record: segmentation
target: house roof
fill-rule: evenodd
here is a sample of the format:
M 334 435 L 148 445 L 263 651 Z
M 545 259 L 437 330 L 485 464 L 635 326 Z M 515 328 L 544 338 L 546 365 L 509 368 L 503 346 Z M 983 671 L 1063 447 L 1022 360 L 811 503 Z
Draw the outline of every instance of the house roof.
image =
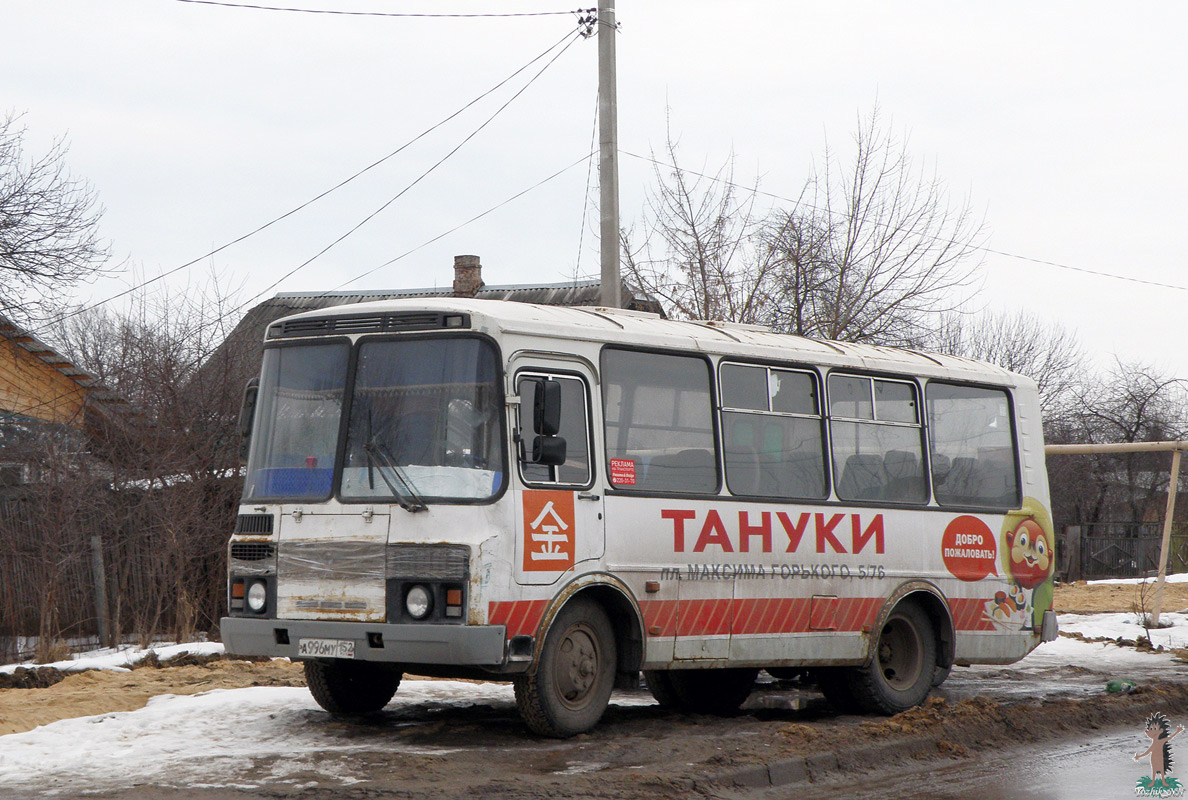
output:
M 49 374 L 63 376 L 83 394 L 83 410 L 110 419 L 126 416 L 131 411 L 127 400 L 115 393 L 93 374 L 74 365 L 71 361 L 26 329 L 0 314 L 0 342 L 9 345 L 20 361 L 40 366 Z M 49 411 L 73 393 L 50 389 L 41 389 L 56 393 L 51 396 L 39 397 L 36 403 L 4 401 L 17 395 L 16 389 L 26 396 L 37 390 L 23 384 L 19 386 L 0 387 L 0 417 L 22 417 L 47 421 L 57 421 Z
M 235 360 L 243 371 L 237 378 L 245 380 L 257 373 L 262 355 L 262 346 L 268 326 L 283 317 L 307 311 L 369 302 L 423 298 L 451 298 L 456 295 L 449 285 L 443 287 L 381 290 L 334 290 L 322 292 L 292 292 L 280 293 L 260 303 L 248 311 L 221 347 L 216 350 L 210 361 L 237 353 L 245 355 Z M 477 300 L 501 300 L 548 306 L 571 306 L 592 307 L 601 305 L 601 280 L 584 280 L 547 284 L 528 284 L 482 285 L 474 295 Z M 624 282 L 623 287 L 624 308 L 664 315 L 658 300 Z

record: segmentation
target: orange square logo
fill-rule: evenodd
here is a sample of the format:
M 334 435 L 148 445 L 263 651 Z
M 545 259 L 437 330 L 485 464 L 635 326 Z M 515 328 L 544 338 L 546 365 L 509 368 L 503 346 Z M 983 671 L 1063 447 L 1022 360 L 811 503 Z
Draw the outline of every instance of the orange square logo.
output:
M 574 565 L 575 520 L 573 491 L 524 491 L 522 496 L 523 506 L 523 570 L 557 572 L 569 569 Z

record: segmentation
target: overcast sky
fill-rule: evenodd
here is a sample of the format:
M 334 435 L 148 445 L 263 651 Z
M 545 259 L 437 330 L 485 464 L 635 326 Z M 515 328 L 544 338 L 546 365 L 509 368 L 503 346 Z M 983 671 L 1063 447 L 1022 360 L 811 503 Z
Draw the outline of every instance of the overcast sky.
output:
M 987 224 L 987 247 L 1026 258 L 984 253 L 976 307 L 1031 310 L 1075 330 L 1097 363 L 1139 359 L 1188 378 L 1184 315 L 1188 271 L 1182 245 L 1188 176 L 1188 3 L 1061 2 L 684 2 L 621 0 L 618 51 L 620 149 L 638 155 L 664 149 L 667 110 L 686 167 L 715 169 L 734 153 L 736 179 L 794 198 L 827 143 L 845 157 L 858 119 L 878 103 L 885 121 L 909 139 L 911 154 L 945 181 L 957 206 L 966 199 Z M 78 291 L 78 299 L 97 300 L 192 260 L 303 203 L 420 134 L 562 39 L 576 25 L 572 16 L 469 19 L 374 18 L 235 9 L 165 0 L 0 0 L 6 42 L 0 50 L 0 108 L 23 113 L 31 153 L 65 135 L 71 172 L 92 182 L 106 208 L 102 231 L 132 270 Z M 385 204 L 487 120 L 537 68 L 346 187 L 287 220 L 168 279 L 175 291 L 201 285 L 212 271 L 243 300 L 285 291 L 449 285 L 454 254 L 479 254 L 487 283 L 555 282 L 598 272 L 596 195 L 586 204 L 586 161 L 470 225 L 378 270 L 381 266 L 580 160 L 590 151 L 596 100 L 596 44 L 575 42 L 542 76 L 452 157 L 341 243 L 289 277 L 283 277 Z M 569 10 L 557 0 L 295 0 L 265 4 L 359 11 L 460 13 Z M 649 164 L 624 154 L 621 164 L 623 224 L 638 218 L 653 171 Z M 1175 286 L 1159 287 L 1053 267 L 1041 261 Z

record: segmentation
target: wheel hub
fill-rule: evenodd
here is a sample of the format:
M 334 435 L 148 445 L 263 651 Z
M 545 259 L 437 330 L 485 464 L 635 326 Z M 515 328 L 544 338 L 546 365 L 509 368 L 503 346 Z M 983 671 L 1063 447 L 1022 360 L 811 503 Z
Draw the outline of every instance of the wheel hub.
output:
M 899 690 L 903 690 L 913 685 L 917 679 L 923 664 L 923 647 L 913 627 L 902 619 L 891 619 L 883 629 L 878 646 L 878 656 L 879 668 L 885 680 L 893 687 Z
M 598 648 L 592 633 L 583 626 L 576 626 L 567 631 L 559 647 L 559 656 L 556 670 L 558 691 L 562 699 L 569 705 L 580 705 L 584 703 L 593 687 L 599 671 L 599 655 Z

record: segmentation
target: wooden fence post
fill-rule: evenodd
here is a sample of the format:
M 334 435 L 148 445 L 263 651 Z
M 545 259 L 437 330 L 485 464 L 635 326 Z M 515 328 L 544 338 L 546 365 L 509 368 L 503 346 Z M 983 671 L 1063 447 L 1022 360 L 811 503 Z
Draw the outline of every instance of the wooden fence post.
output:
M 94 533 L 91 537 L 92 563 L 92 574 L 94 587 L 95 611 L 98 623 L 98 631 L 101 646 L 106 647 L 112 646 L 107 597 L 107 586 L 103 556 L 101 536 Z
M 1064 547 L 1065 579 L 1071 582 L 1081 580 L 1082 572 L 1082 527 L 1078 526 L 1066 526 L 1064 530 Z

